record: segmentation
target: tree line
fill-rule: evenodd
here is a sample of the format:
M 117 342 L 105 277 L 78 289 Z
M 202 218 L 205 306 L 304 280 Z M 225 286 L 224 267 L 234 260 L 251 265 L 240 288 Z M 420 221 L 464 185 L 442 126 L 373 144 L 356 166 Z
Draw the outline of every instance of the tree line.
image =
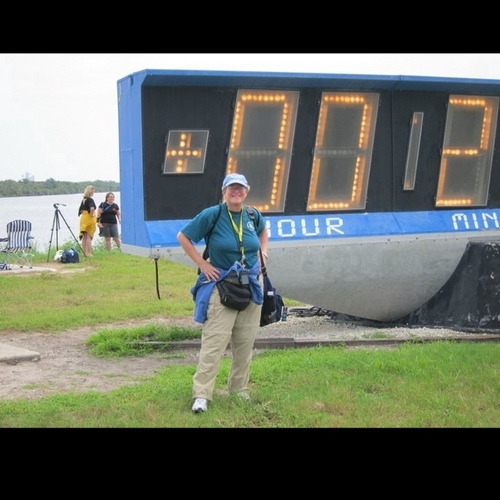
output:
M 57 181 L 52 178 L 50 178 L 45 181 L 35 181 L 24 179 L 20 181 L 8 180 L 0 181 L 0 197 L 44 196 L 47 195 L 61 195 L 83 193 L 85 189 L 89 184 L 95 186 L 95 192 L 120 192 L 120 183 L 115 181 L 106 181 L 100 180 L 76 182 L 61 181 Z

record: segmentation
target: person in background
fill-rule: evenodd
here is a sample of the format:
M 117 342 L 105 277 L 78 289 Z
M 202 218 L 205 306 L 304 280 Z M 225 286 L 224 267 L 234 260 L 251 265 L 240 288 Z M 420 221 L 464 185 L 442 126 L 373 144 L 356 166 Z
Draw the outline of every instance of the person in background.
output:
M 121 223 L 121 213 L 119 207 L 115 202 L 115 196 L 113 192 L 108 192 L 105 197 L 105 201 L 100 203 L 97 212 L 97 225 L 100 229 L 99 235 L 105 238 L 106 251 L 111 251 L 112 242 L 112 238 L 118 249 L 121 249 L 121 242 L 119 234 L 118 223 Z
M 263 216 L 255 209 L 255 221 L 251 219 L 243 205 L 250 187 L 244 175 L 234 173 L 226 176 L 222 185 L 223 204 L 218 220 L 219 205 L 209 207 L 203 210 L 182 228 L 176 237 L 185 252 L 201 271 L 195 286 L 191 290 L 195 304 L 195 321 L 203 324 L 200 353 L 196 372 L 193 377 L 192 397 L 194 401 L 191 408 L 194 413 L 205 412 L 212 397 L 222 355 L 230 342 L 232 358 L 228 382 L 229 393 L 246 399 L 250 397 L 247 391 L 254 343 L 259 329 L 261 310 L 263 299 L 259 252 L 259 246 L 267 260 L 268 233 Z M 242 263 L 247 270 L 252 297 L 250 304 L 244 310 L 240 311 L 227 307 L 221 303 L 216 282 L 226 276 L 231 268 L 238 263 Z M 193 244 L 205 238 L 210 233 L 208 240 L 209 260 L 204 260 Z
M 80 232 L 79 236 L 82 243 L 82 247 L 85 257 L 93 257 L 92 248 L 93 237 L 96 230 L 96 210 L 97 208 L 93 196 L 95 191 L 93 186 L 89 185 L 85 189 L 81 203 L 77 214 L 80 216 Z

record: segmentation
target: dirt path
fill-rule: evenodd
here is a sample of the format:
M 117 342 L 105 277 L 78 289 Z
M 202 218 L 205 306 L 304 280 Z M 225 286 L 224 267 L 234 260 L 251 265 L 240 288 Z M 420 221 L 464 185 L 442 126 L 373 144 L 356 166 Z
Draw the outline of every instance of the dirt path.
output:
M 197 363 L 197 350 L 178 351 L 171 353 L 154 353 L 149 356 L 117 359 L 98 358 L 90 354 L 89 349 L 85 344 L 86 339 L 96 331 L 89 328 L 84 328 L 59 334 L 28 333 L 0 334 L 0 342 L 40 353 L 39 361 L 24 361 L 14 364 L 0 363 L 0 400 L 25 399 L 38 399 L 48 395 L 67 392 L 81 392 L 95 390 L 105 392 L 124 385 L 138 383 L 154 375 L 156 371 L 171 363 Z

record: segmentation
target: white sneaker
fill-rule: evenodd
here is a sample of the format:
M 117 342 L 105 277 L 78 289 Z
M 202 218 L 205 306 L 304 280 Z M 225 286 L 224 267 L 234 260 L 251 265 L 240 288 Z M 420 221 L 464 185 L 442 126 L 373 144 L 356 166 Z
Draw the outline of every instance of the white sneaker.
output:
M 198 413 L 207 411 L 207 406 L 208 402 L 207 399 L 203 398 L 196 398 L 193 403 L 192 410 L 194 413 Z

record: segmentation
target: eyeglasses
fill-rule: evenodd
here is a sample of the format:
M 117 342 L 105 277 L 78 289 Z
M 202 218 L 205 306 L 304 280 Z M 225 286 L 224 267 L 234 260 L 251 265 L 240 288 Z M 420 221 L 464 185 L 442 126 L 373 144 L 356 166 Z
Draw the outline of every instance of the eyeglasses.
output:
M 229 188 L 227 189 L 235 191 L 237 190 L 242 191 L 242 190 L 246 190 L 245 186 L 239 185 L 231 185 L 227 187 Z

